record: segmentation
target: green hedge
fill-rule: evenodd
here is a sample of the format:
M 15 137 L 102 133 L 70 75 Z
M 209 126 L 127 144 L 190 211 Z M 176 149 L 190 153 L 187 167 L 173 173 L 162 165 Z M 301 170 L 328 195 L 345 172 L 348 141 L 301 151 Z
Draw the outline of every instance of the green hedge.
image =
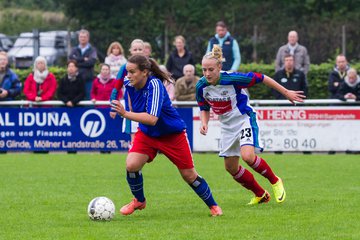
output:
M 334 66 L 332 63 L 325 63 L 318 65 L 311 65 L 308 75 L 309 90 L 308 99 L 324 99 L 328 98 L 328 77 Z M 239 71 L 242 72 L 248 72 L 253 71 L 262 73 L 271 77 L 273 77 L 275 72 L 274 69 L 274 65 L 264 64 L 257 64 L 254 63 L 250 64 L 241 64 Z M 270 89 L 263 84 L 259 84 L 249 88 L 251 99 L 273 99 Z M 50 67 L 49 71 L 53 73 L 58 81 L 66 74 L 66 69 L 58 67 Z M 28 69 L 24 70 L 16 69 L 15 71 L 19 77 L 19 78 L 23 83 L 28 75 L 32 69 Z M 360 63 L 356 63 L 351 65 L 353 68 L 360 70 Z M 197 73 L 201 73 L 201 64 L 196 65 Z M 19 99 L 25 99 L 23 95 Z M 99 69 L 98 66 L 94 69 Z

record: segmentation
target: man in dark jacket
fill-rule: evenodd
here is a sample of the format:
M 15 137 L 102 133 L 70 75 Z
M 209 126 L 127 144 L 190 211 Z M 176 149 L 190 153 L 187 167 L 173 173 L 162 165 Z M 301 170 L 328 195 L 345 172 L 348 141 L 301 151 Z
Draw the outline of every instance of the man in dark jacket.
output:
M 78 40 L 79 40 L 79 44 L 77 47 L 73 48 L 69 56 L 69 60 L 76 60 L 78 68 L 80 77 L 85 81 L 86 85 L 86 99 L 90 101 L 90 95 L 92 84 L 94 77 L 94 66 L 97 60 L 97 54 L 96 50 L 89 42 L 90 34 L 86 29 L 80 30 Z
M 16 96 L 20 94 L 21 90 L 21 83 L 18 78 L 18 77 L 8 66 L 8 57 L 6 53 L 4 52 L 0 52 L 0 101 L 13 100 Z
M 329 98 L 333 99 L 337 98 L 337 92 L 341 84 L 344 80 L 350 67 L 348 64 L 346 57 L 341 54 L 336 57 L 336 64 L 332 72 L 330 73 L 328 82 Z
M 65 106 L 68 107 L 73 107 L 77 105 L 80 101 L 84 99 L 85 95 L 85 83 L 83 79 L 79 76 L 77 64 L 75 60 L 69 60 L 67 64 L 67 73 L 60 81 L 59 87 L 57 92 L 58 94 L 58 99 L 64 102 Z
M 305 96 L 306 94 L 307 96 L 307 82 L 305 76 L 305 75 L 302 71 L 295 69 L 294 59 L 294 55 L 287 54 L 284 58 L 284 69 L 282 69 L 276 72 L 274 78 L 279 84 L 290 90 L 299 91 L 303 91 Z M 283 95 L 278 92 L 274 90 L 271 91 L 276 99 L 286 99 Z

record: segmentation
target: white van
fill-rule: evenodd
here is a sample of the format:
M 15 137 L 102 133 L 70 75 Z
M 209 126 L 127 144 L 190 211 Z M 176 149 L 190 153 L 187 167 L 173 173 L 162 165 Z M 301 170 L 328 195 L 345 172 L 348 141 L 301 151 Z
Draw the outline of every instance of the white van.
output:
M 57 65 L 65 65 L 67 59 L 68 47 L 69 42 L 74 36 L 69 36 L 68 31 L 50 31 L 48 32 L 40 32 L 39 36 L 39 55 L 45 57 L 47 60 L 48 66 Z M 16 68 L 28 68 L 33 66 L 34 46 L 34 36 L 32 32 L 28 32 L 24 33 L 21 33 L 15 42 L 14 46 L 9 50 L 8 55 L 9 59 L 9 63 Z

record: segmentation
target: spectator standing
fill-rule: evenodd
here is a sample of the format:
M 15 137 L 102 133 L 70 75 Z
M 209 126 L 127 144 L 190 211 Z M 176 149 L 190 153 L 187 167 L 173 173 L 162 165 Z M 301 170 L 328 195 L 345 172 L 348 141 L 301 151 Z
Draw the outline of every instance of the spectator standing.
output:
M 126 64 L 125 64 L 120 67 L 120 69 L 118 73 L 117 72 L 116 81 L 114 87 L 111 94 L 110 101 L 114 100 L 118 100 L 123 98 L 123 89 L 122 91 L 124 80 L 127 75 Z M 129 51 L 130 52 L 130 56 L 137 55 L 143 55 L 145 46 L 143 40 L 139 39 L 134 39 L 131 43 Z M 115 118 L 116 114 L 115 112 L 111 111 L 109 115 L 113 118 Z
M 347 72 L 350 68 L 350 67 L 346 58 L 344 55 L 341 54 L 336 57 L 336 64 L 332 72 L 330 73 L 328 82 L 329 98 L 333 99 L 337 98 L 337 93 L 340 86 L 342 82 L 344 82 Z
M 47 62 L 45 58 L 39 55 L 35 60 L 34 65 L 33 72 L 29 74 L 25 81 L 24 86 L 24 93 L 27 100 L 38 102 L 52 100 L 55 95 L 57 87 L 57 82 L 55 77 L 52 73 L 48 71 Z
M 198 76 L 195 76 L 195 68 L 192 64 L 189 64 L 185 65 L 183 70 L 184 76 L 178 79 L 175 84 L 175 97 L 177 101 L 196 101 L 196 83 L 198 82 L 199 78 Z
M 287 44 L 280 47 L 277 53 L 275 63 L 275 70 L 276 72 L 284 68 L 284 56 L 288 54 L 293 55 L 294 57 L 295 69 L 302 71 L 305 75 L 306 78 L 310 65 L 310 60 L 306 47 L 303 46 L 298 43 L 298 33 L 295 31 L 290 31 L 288 34 L 288 42 Z
M 345 76 L 344 80 L 340 85 L 336 95 L 337 98 L 344 101 L 348 99 L 353 99 L 359 102 L 360 98 L 360 78 L 357 72 L 354 68 L 350 68 L 347 72 L 347 76 Z
M 205 52 L 211 52 L 212 49 L 215 44 L 220 46 L 222 48 L 223 56 L 222 70 L 226 71 L 230 71 L 234 72 L 237 71 L 241 63 L 241 58 L 240 49 L 237 40 L 231 36 L 230 32 L 228 31 L 227 26 L 224 21 L 218 21 L 216 24 L 215 30 L 216 32 L 215 36 L 210 39 L 207 47 L 207 51 Z
M 121 66 L 125 64 L 126 64 L 127 61 L 125 55 L 122 45 L 118 42 L 112 42 L 108 48 L 107 52 L 107 56 L 105 59 L 105 64 L 107 64 L 109 65 L 111 70 L 111 74 L 113 78 L 116 78 L 117 74 L 118 73 Z
M 21 90 L 21 83 L 18 78 L 18 77 L 8 66 L 8 57 L 6 52 L 0 52 L 0 101 L 9 100 L 14 100 L 15 97 L 20 94 Z
M 175 99 L 175 87 L 173 82 L 171 81 L 165 81 L 164 84 L 165 87 L 171 101 L 174 101 Z M 167 69 L 165 65 L 160 65 L 159 67 L 161 71 L 163 71 L 168 77 L 168 78 L 172 80 L 171 75 L 171 74 Z
M 144 42 L 144 56 L 149 57 L 151 57 L 152 53 L 152 48 L 150 43 L 148 42 Z
M 166 65 L 167 70 L 172 74 L 172 78 L 176 81 L 179 78 L 183 76 L 183 68 L 186 64 L 190 64 L 194 65 L 195 63 L 193 59 L 192 53 L 185 47 L 186 43 L 186 41 L 184 37 L 180 35 L 179 35 L 175 37 L 174 42 L 175 49 L 170 55 Z
M 94 80 L 92 86 L 91 95 L 91 99 L 94 103 L 97 101 L 108 101 L 110 98 L 111 93 L 114 87 L 115 81 L 111 74 L 110 66 L 107 64 L 101 64 L 101 68 L 100 73 Z M 105 107 L 109 107 L 109 105 L 102 105 L 98 107 L 100 107 L 104 108 Z
M 73 48 L 69 56 L 69 60 L 75 60 L 77 63 L 80 77 L 84 79 L 85 85 L 86 99 L 90 99 L 90 94 L 92 82 L 94 78 L 94 66 L 97 60 L 97 53 L 95 48 L 89 43 L 90 35 L 89 31 L 84 29 L 80 30 L 78 39 L 79 43 L 78 47 Z
M 304 73 L 299 70 L 295 69 L 294 64 L 294 56 L 289 54 L 288 54 L 284 56 L 284 69 L 282 69 L 276 72 L 274 78 L 275 81 L 284 87 L 290 90 L 299 91 L 303 91 L 305 96 L 306 94 L 307 96 L 307 91 L 308 89 L 305 76 Z M 286 99 L 284 95 L 283 95 L 279 92 L 273 89 L 272 90 L 273 96 L 277 99 Z
M 67 107 L 73 107 L 77 105 L 79 101 L 83 100 L 85 96 L 85 82 L 80 76 L 78 72 L 78 69 L 77 64 L 75 60 L 69 60 L 67 64 L 67 73 L 60 81 L 59 87 L 58 90 L 58 99 L 64 102 Z

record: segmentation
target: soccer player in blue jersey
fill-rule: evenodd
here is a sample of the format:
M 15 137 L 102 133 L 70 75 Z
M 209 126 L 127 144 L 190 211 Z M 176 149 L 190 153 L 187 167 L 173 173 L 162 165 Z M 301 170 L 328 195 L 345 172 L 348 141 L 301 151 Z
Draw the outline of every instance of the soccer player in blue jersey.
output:
M 126 68 L 126 64 L 125 64 L 120 67 L 120 68 L 118 73 L 116 77 L 116 81 L 110 97 L 110 102 L 113 100 L 118 100 L 119 98 L 119 92 L 121 91 L 124 84 L 124 81 L 127 74 Z M 131 56 L 136 55 L 144 55 L 145 44 L 144 43 L 141 39 L 134 39 L 131 43 L 129 51 L 130 51 Z M 111 110 L 110 115 L 113 119 L 114 118 L 116 117 L 116 113 L 112 111 Z
M 221 71 L 222 67 L 222 50 L 218 45 L 214 45 L 213 49 L 203 57 L 202 62 L 203 77 L 198 82 L 196 88 L 196 98 L 201 111 L 201 122 L 200 133 L 206 135 L 208 128 L 208 123 L 210 115 L 209 111 L 211 107 L 213 112 L 218 115 L 221 125 L 221 148 L 219 156 L 224 157 L 225 165 L 226 170 L 232 175 L 234 179 L 246 188 L 252 191 L 255 195 L 248 204 L 252 205 L 269 202 L 270 198 L 270 194 L 259 185 L 252 173 L 239 164 L 239 160 L 240 156 L 252 168 L 270 181 L 277 202 L 281 203 L 285 200 L 286 194 L 282 181 L 272 170 L 265 160 L 254 154 L 263 150 L 259 144 L 258 137 L 259 130 L 258 128 L 255 110 L 249 104 L 249 97 L 244 89 L 252 86 L 258 83 L 262 83 L 276 90 L 285 96 L 290 102 L 294 103 L 294 101 L 302 102 L 305 97 L 302 91 L 292 91 L 285 88 L 269 77 L 259 73 L 233 73 Z
M 164 86 L 163 81 L 170 81 L 169 77 L 162 71 L 154 60 L 140 55 L 129 57 L 126 67 L 128 74 L 124 84 L 130 100 L 125 104 L 125 108 L 119 101 L 113 99 L 112 104 L 113 110 L 123 117 L 139 123 L 139 128 L 135 135 L 134 141 L 126 160 L 127 180 L 134 198 L 131 202 L 120 209 L 120 213 L 124 215 L 132 214 L 136 210 L 140 210 L 146 208 L 146 201 L 143 189 L 143 178 L 141 170 L 146 163 L 152 161 L 159 151 L 169 158 L 177 167 L 182 177 L 205 203 L 209 208 L 212 216 L 217 216 L 222 215 L 222 211 L 213 198 L 211 191 L 205 179 L 198 175 L 194 167 L 192 156 L 185 129 L 185 124 L 176 110 L 172 107 L 171 102 Z
M 124 81 L 127 75 L 126 64 L 125 64 L 120 67 L 120 68 L 115 81 L 114 87 L 110 96 L 110 102 L 113 100 L 118 100 L 119 98 L 119 94 L 123 87 L 124 83 Z M 145 43 L 140 39 L 134 39 L 131 43 L 129 51 L 130 51 L 131 56 L 136 55 L 145 55 Z M 131 138 L 131 142 L 130 146 L 132 145 L 134 138 L 134 134 L 136 131 L 138 123 L 133 121 L 128 120 L 124 120 L 126 121 L 123 121 L 123 132 L 130 134 Z M 114 119 L 116 116 L 116 112 L 114 112 L 111 108 L 110 113 L 110 117 Z M 127 101 L 128 99 L 127 93 L 124 93 L 124 100 Z

